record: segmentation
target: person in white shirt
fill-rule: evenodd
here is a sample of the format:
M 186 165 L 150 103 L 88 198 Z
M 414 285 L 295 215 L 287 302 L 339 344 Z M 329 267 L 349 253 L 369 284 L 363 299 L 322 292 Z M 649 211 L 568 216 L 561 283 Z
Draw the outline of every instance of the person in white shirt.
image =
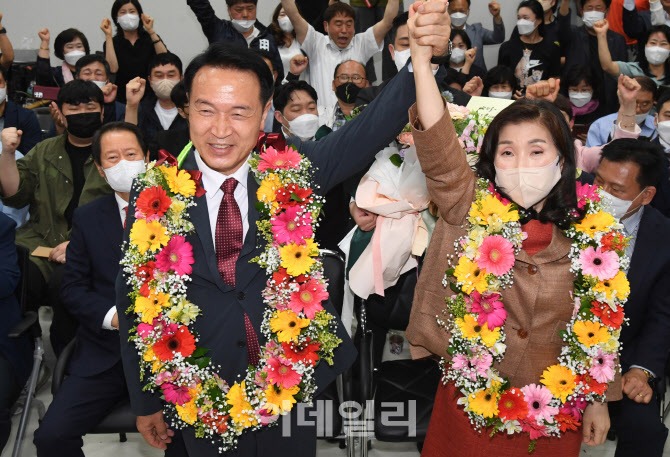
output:
M 391 28 L 393 20 L 398 12 L 399 0 L 389 0 L 382 20 L 362 33 L 354 35 L 354 26 L 355 14 L 353 9 L 347 4 L 340 2 L 331 5 L 324 11 L 324 25 L 327 35 L 320 34 L 300 15 L 294 0 L 281 0 L 285 12 L 290 19 L 296 33 L 296 38 L 309 58 L 310 80 L 318 95 L 321 105 L 325 107 L 335 106 L 337 99 L 332 89 L 332 76 L 337 65 L 342 62 L 349 60 L 354 60 L 360 62 L 366 62 L 375 54 L 382 50 L 384 37 Z
M 332 90 L 337 98 L 337 102 L 330 106 L 322 107 L 321 112 L 321 124 L 325 125 L 335 131 L 342 127 L 347 121 L 351 120 L 352 112 L 355 106 L 356 100 L 361 89 L 370 86 L 366 76 L 366 69 L 363 64 L 354 60 L 348 60 L 339 64 L 335 67 L 334 76 L 332 82 Z

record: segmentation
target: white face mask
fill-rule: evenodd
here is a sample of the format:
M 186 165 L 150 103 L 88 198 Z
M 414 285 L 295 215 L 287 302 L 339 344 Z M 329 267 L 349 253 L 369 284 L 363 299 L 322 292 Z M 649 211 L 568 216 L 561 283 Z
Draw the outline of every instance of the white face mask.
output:
M 280 28 L 283 32 L 290 32 L 294 30 L 294 28 L 288 16 L 286 16 L 278 18 L 278 24 Z
M 543 11 L 548 11 L 553 8 L 552 7 L 551 2 L 552 4 L 552 0 L 540 0 L 540 2 L 543 8 Z
M 301 140 L 306 141 L 313 139 L 315 134 L 319 127 L 319 117 L 314 114 L 306 113 L 297 117 L 291 121 L 287 121 L 289 125 L 289 129 L 292 134 L 298 136 Z
M 455 13 L 450 15 L 452 25 L 456 27 L 460 27 L 464 25 L 468 19 L 468 15 L 467 15 L 463 13 Z
M 536 26 L 534 21 L 532 21 L 524 19 L 519 19 L 517 22 L 517 29 L 520 35 L 524 36 L 533 33 L 537 26 Z
M 575 92 L 569 91 L 569 99 L 573 106 L 580 108 L 584 106 L 591 101 L 592 97 L 592 93 L 585 93 Z
M 663 48 L 658 46 L 652 46 L 648 47 L 645 47 L 645 56 L 648 62 L 653 65 L 658 65 L 662 64 L 667 60 L 670 55 L 670 49 Z
M 460 48 L 453 48 L 450 60 L 452 63 L 457 64 L 464 62 L 465 58 L 465 50 L 464 50 Z
M 510 100 L 512 97 L 512 91 L 506 92 L 499 92 L 489 91 L 489 95 L 488 96 L 492 98 L 505 99 Z
M 159 99 L 169 99 L 173 88 L 179 83 L 179 81 L 165 78 L 160 80 L 154 81 L 151 82 L 151 87 L 154 92 Z
M 628 216 L 635 211 L 635 207 L 631 212 L 631 207 L 633 203 L 646 189 L 646 186 L 633 200 L 629 201 L 618 198 L 601 189 L 600 191 L 605 206 L 614 218 L 621 220 Z
M 136 14 L 126 14 L 119 17 L 118 16 L 117 21 L 119 25 L 123 30 L 128 31 L 136 30 L 138 28 L 140 20 L 140 16 Z
M 587 11 L 583 13 L 583 19 L 582 17 L 583 22 L 588 28 L 592 29 L 594 24 L 599 21 L 602 21 L 605 17 L 605 13 L 596 11 Z
M 635 116 L 635 120 L 636 124 L 640 125 L 644 123 L 646 119 L 649 112 L 645 112 L 647 113 L 636 114 Z
M 516 203 L 524 208 L 529 209 L 545 198 L 546 198 L 561 177 L 561 169 L 559 165 L 560 155 L 554 161 L 546 166 L 527 168 L 501 169 L 495 166 L 496 176 L 495 181 L 497 186 L 511 198 Z
M 660 121 L 662 122 L 658 122 L 657 129 L 658 133 L 660 137 L 665 143 L 670 144 L 670 121 Z
M 144 160 L 140 160 L 130 161 L 122 159 L 115 165 L 109 168 L 104 169 L 106 180 L 112 189 L 117 192 L 130 192 L 133 180 L 140 174 L 146 172 L 146 165 Z
M 232 22 L 233 28 L 240 33 L 245 33 L 250 31 L 253 27 L 255 23 L 255 20 L 241 20 L 233 19 Z
M 80 59 L 86 55 L 84 51 L 74 50 L 76 51 L 71 51 L 65 54 L 64 55 L 64 60 L 70 65 L 75 66 L 76 64 L 79 60 Z
M 105 81 L 101 81 L 94 80 L 90 81 L 92 82 L 101 89 L 105 86 L 106 86 L 107 82 Z
M 4 103 L 6 99 L 7 94 L 7 90 L 5 86 L 4 88 L 0 88 L 0 104 Z
M 404 66 L 405 66 L 410 57 L 410 50 L 409 48 L 405 50 L 401 51 L 397 51 L 394 47 L 394 62 L 399 72 Z

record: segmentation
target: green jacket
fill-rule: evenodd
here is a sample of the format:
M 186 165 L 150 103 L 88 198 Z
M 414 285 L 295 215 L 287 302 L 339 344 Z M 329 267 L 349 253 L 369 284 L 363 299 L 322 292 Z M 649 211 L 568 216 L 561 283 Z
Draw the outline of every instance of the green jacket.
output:
M 371 6 L 374 7 L 386 7 L 387 3 L 387 0 L 368 0 Z M 353 7 L 367 7 L 365 0 L 350 0 L 350 5 Z
M 65 215 L 65 211 L 72 199 L 74 190 L 71 164 L 65 148 L 67 134 L 39 142 L 27 155 L 17 161 L 17 166 L 20 176 L 19 188 L 16 194 L 10 197 L 0 196 L 5 205 L 19 209 L 29 204 L 30 219 L 16 231 L 16 244 L 26 247 L 31 253 L 37 246 L 54 247 L 69 239 L 70 233 Z M 99 197 L 113 192 L 107 183 L 99 174 L 92 157 L 88 157 L 84 166 L 85 182 L 79 202 L 79 206 L 85 204 Z M 31 256 L 30 260 L 39 267 L 46 281 L 49 281 L 54 265 L 46 259 Z

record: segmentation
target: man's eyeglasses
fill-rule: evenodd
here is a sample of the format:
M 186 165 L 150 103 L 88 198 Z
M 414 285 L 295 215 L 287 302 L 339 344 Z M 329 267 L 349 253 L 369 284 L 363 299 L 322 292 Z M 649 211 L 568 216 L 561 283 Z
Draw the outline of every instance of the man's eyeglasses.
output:
M 350 81 L 354 82 L 355 83 L 359 83 L 366 80 L 366 78 L 360 75 L 356 74 L 352 75 L 342 74 L 337 76 L 337 79 L 342 83 L 346 83 Z

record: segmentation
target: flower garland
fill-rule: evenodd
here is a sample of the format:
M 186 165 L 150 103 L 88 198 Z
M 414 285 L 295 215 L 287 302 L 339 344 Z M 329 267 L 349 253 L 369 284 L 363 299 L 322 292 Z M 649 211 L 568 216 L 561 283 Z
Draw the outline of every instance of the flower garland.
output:
M 144 390 L 161 393 L 165 403 L 164 410 L 175 427 L 193 426 L 197 437 L 220 441 L 219 452 L 236 449 L 238 437 L 245 431 L 276 424 L 280 416 L 288 413 L 297 401 L 309 403 L 317 388 L 313 372 L 321 359 L 333 364 L 333 352 L 341 341 L 330 329 L 333 316 L 323 309 L 321 302 L 328 298 L 327 283 L 313 234 L 323 201 L 313 194 L 310 184 L 310 162 L 290 148 L 280 152 L 271 147 L 250 158 L 251 169 L 260 183 L 258 191 L 259 233 L 267 243 L 261 257 L 251 260 L 262 265 L 269 277 L 263 296 L 266 306 L 261 330 L 267 341 L 261 352 L 258 367 L 250 366 L 243 381 L 230 385 L 216 374 L 219 370 L 206 355 L 208 350 L 197 345 L 196 320 L 201 313 L 199 307 L 187 298 L 187 289 L 194 261 L 192 247 L 185 237 L 195 229 L 188 217 L 188 209 L 195 205 L 196 183 L 189 173 L 174 166 L 152 163 L 136 182 L 135 218 L 122 262 L 127 281 L 131 288 L 129 313 L 135 316 L 136 327 L 131 330 L 131 339 L 140 354 L 140 379 L 147 381 Z
M 586 216 L 579 222 L 573 224 L 563 233 L 573 241 L 569 255 L 575 279 L 572 294 L 575 306 L 571 321 L 561 335 L 565 343 L 557 362 L 545 369 L 539 383 L 515 388 L 493 368 L 493 363 L 502 361 L 506 349 L 504 326 L 507 315 L 500 291 L 512 285 L 515 255 L 519 253 L 526 235 L 521 229 L 519 213 L 515 204 L 501 197 L 487 180 L 479 179 L 476 197 L 469 212 L 467 234 L 455 243 L 459 256 L 454 267 L 447 271 L 444 281 L 455 293 L 447 301 L 446 319 L 438 318 L 438 324 L 451 333 L 448 350 L 452 361 L 440 360 L 444 383 L 452 381 L 464 396 L 459 399 L 476 430 L 491 427 L 491 436 L 498 432 L 515 433 L 528 432 L 531 440 L 529 451 L 533 451 L 537 438 L 544 436 L 560 437 L 561 433 L 577 429 L 588 401 L 604 401 L 608 382 L 613 381 L 617 368 L 615 360 L 619 350 L 620 327 L 624 323 L 623 306 L 629 293 L 629 285 L 624 272 L 628 264 L 628 258 L 624 256 L 626 240 L 620 232 L 621 224 L 603 209 L 599 192 L 594 186 L 577 184 L 578 206 L 585 209 Z M 449 276 L 455 277 L 454 283 L 446 281 Z

